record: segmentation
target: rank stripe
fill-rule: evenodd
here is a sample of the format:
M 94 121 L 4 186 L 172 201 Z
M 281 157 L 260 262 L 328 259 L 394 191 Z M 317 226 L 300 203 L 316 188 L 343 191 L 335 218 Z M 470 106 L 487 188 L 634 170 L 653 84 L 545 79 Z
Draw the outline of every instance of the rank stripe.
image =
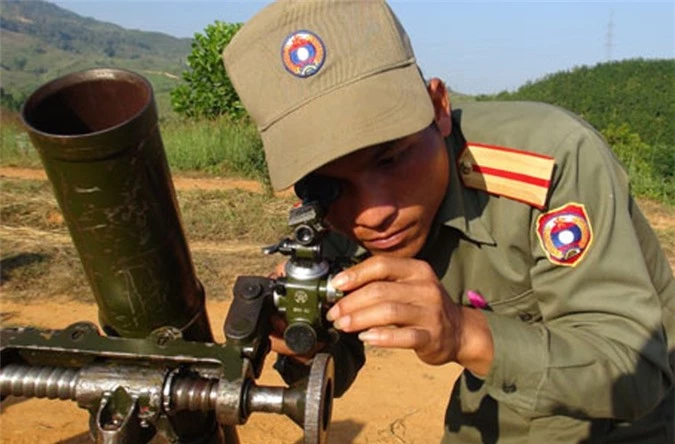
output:
M 488 167 L 484 167 L 475 164 L 471 166 L 473 170 L 480 173 L 514 180 L 542 187 L 548 188 L 550 185 L 550 179 L 541 179 L 536 177 Z
M 467 143 L 458 160 L 458 166 L 463 183 L 468 187 L 482 190 L 526 203 L 541 209 L 545 207 L 555 161 L 552 157 L 511 148 L 472 143 Z
M 462 178 L 464 185 L 470 188 L 480 189 L 489 193 L 504 196 L 533 206 L 539 209 L 545 209 L 545 204 L 548 192 L 548 188 L 512 180 L 507 178 L 496 176 L 487 177 L 479 174 L 472 174 L 470 175 L 463 175 Z
M 499 170 L 516 172 L 519 174 L 549 180 L 551 176 L 553 164 L 553 158 L 541 155 L 509 148 L 468 143 L 463 154 L 471 157 L 472 163 L 484 167 L 494 168 Z
M 551 157 L 547 155 L 525 151 L 496 145 L 490 145 L 478 143 L 470 142 L 466 145 L 471 147 L 486 148 L 490 150 L 500 151 L 517 154 L 520 156 L 528 156 L 538 158 L 547 159 L 551 159 Z

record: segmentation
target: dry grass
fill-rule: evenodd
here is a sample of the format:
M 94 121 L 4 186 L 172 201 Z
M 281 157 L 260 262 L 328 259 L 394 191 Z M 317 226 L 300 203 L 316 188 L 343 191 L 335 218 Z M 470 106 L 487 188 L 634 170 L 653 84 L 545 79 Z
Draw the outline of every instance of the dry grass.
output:
M 226 299 L 230 297 L 232 286 L 237 275 L 267 275 L 282 257 L 262 255 L 261 247 L 276 241 L 287 233 L 287 216 L 294 199 L 288 196 L 273 196 L 265 193 L 235 189 L 231 190 L 197 189 L 178 189 L 178 200 L 197 276 L 204 285 L 209 299 Z M 47 181 L 1 178 L 0 183 L 0 272 L 0 289 L 2 297 L 29 301 L 47 297 L 69 295 L 74 299 L 82 301 L 93 301 L 93 295 L 84 275 L 83 269 L 49 185 Z M 652 201 L 641 201 L 640 205 L 652 224 L 673 267 L 675 267 L 675 208 L 662 205 Z
M 178 191 L 178 199 L 186 232 L 190 240 L 199 241 L 228 242 L 241 242 L 263 244 L 274 242 L 287 231 L 288 210 L 297 199 L 274 197 L 267 194 L 235 189 L 236 190 L 200 190 Z
M 644 213 L 658 237 L 671 266 L 675 271 L 675 207 L 664 205 L 654 201 L 646 200 L 639 200 L 640 207 Z
M 208 297 L 218 299 L 229 298 L 235 278 L 240 274 L 267 275 L 281 258 L 264 256 L 260 248 L 280 239 L 287 231 L 287 212 L 294 199 L 287 197 L 276 197 L 261 193 L 238 190 L 206 191 L 178 191 L 178 198 L 197 276 L 205 287 Z M 0 182 L 2 200 L 0 206 L 0 229 L 1 269 L 0 286 L 3 298 L 30 300 L 66 294 L 77 300 L 93 302 L 93 296 L 86 280 L 82 266 L 48 182 L 41 181 L 2 178 Z

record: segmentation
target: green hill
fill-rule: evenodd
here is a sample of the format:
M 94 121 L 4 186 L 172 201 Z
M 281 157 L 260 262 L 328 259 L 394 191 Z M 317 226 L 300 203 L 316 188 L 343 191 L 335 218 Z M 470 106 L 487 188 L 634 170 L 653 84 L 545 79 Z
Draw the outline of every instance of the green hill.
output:
M 18 102 L 34 89 L 47 81 L 67 73 L 94 67 L 116 67 L 134 70 L 146 76 L 153 84 L 161 110 L 168 110 L 169 101 L 168 92 L 177 85 L 191 49 L 191 39 L 181 39 L 160 33 L 129 30 L 116 25 L 84 17 L 42 0 L 0 0 L 0 85 L 6 97 L 9 93 Z
M 528 82 L 514 92 L 503 92 L 496 95 L 477 96 L 477 100 L 529 100 L 550 103 L 566 108 L 582 116 L 601 131 L 611 125 L 627 124 L 646 143 L 675 145 L 675 60 L 656 60 L 633 59 L 622 61 L 603 63 L 591 67 L 583 66 L 569 70 L 548 75 L 541 79 L 533 82 Z

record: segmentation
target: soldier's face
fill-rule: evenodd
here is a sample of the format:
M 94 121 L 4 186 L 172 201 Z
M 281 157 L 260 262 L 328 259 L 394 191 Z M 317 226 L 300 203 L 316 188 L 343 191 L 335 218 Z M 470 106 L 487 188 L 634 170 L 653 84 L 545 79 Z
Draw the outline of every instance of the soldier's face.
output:
M 450 105 L 447 91 L 443 82 L 435 78 L 429 81 L 428 89 L 434 108 L 434 121 L 430 126 L 412 135 L 383 144 L 363 149 L 338 159 L 319 169 L 316 173 L 333 178 L 339 182 L 341 190 L 339 197 L 329 208 L 327 219 L 332 228 L 352 238 L 372 253 L 402 257 L 413 257 L 421 250 L 430 232 L 433 220 L 445 195 L 449 179 L 449 161 L 444 139 L 451 133 Z
M 448 182 L 449 164 L 443 135 L 436 125 L 432 125 L 421 131 L 401 139 L 361 150 L 334 161 L 318 170 L 318 174 L 336 179 L 341 187 L 340 197 L 329 207 L 327 220 L 331 227 L 355 240 L 372 253 L 402 257 L 413 257 L 420 251 L 428 236 L 435 215 L 445 194 Z

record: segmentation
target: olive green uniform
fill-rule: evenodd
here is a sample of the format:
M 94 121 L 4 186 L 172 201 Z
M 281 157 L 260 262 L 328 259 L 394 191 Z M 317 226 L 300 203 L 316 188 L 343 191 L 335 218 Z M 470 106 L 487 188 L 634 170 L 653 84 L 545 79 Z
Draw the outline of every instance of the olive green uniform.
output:
M 438 225 L 421 256 L 431 263 L 454 302 L 468 306 L 467 290 L 479 293 L 488 305 L 484 308 L 494 340 L 495 357 L 489 374 L 482 380 L 465 371 L 455 386 L 447 413 L 445 442 L 523 443 L 624 442 L 673 443 L 673 403 L 672 374 L 675 333 L 675 284 L 671 270 L 655 236 L 630 194 L 626 175 L 597 132 L 568 112 L 546 104 L 509 102 L 465 104 L 453 113 L 453 131 L 447 142 L 451 158 L 450 188 L 438 214 Z M 552 156 L 556 161 L 548 197 L 547 210 L 572 202 L 581 203 L 586 207 L 593 238 L 584 258 L 572 268 L 550 262 L 537 236 L 536 219 L 545 211 L 517 201 L 464 187 L 455 160 L 467 141 L 518 149 Z M 629 423 L 647 415 L 638 425 Z
M 455 385 L 446 414 L 444 442 L 469 443 L 575 443 L 580 442 L 673 443 L 673 411 L 675 407 L 672 384 L 675 349 L 675 282 L 667 261 L 651 228 L 629 193 L 627 176 L 600 136 L 587 124 L 565 110 L 541 103 L 483 102 L 466 104 L 453 112 L 453 131 L 447 142 L 451 166 L 450 185 L 433 230 L 420 256 L 431 264 L 455 303 L 470 306 L 467 291 L 479 293 L 486 304 L 484 308 L 494 340 L 495 357 L 490 373 L 482 379 L 465 370 Z M 554 157 L 555 165 L 546 207 L 541 209 L 518 201 L 464 186 L 457 158 L 468 141 L 513 148 Z M 571 202 L 585 205 L 593 238 L 583 258 L 573 268 L 550 262 L 536 233 L 538 216 Z M 337 370 L 341 375 L 340 393 L 351 383 L 363 361 L 363 348 L 350 338 L 335 346 Z M 332 241 L 328 250 L 349 248 Z

